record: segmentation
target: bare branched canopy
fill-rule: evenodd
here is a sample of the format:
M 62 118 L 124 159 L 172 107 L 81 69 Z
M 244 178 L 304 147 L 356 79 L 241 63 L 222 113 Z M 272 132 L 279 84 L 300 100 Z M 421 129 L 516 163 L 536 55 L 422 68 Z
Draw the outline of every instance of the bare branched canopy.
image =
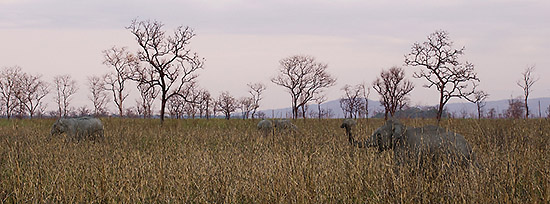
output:
M 440 121 L 444 106 L 451 98 L 466 98 L 475 93 L 475 83 L 480 81 L 477 75 L 474 71 L 474 64 L 467 62 L 460 62 L 459 57 L 464 54 L 464 47 L 457 49 L 453 49 L 453 43 L 446 31 L 439 30 L 427 36 L 427 41 L 420 43 L 414 43 L 409 54 L 405 55 L 405 64 L 409 66 L 419 66 L 424 68 L 419 71 L 414 73 L 413 77 L 426 79 L 429 83 L 423 86 L 429 88 L 435 87 L 439 94 L 439 103 L 437 119 Z
M 346 84 L 341 90 L 345 91 L 344 92 L 344 96 L 342 96 L 339 102 L 340 102 L 340 106 L 342 109 L 344 113 L 344 117 L 347 118 L 357 118 L 363 111 L 365 101 L 363 99 L 362 93 L 364 89 L 363 88 L 362 84 L 357 85 L 353 86 Z
M 55 100 L 58 106 L 58 117 L 67 117 L 70 111 L 70 106 L 71 96 L 73 96 L 76 92 L 78 90 L 77 83 L 70 75 L 59 75 L 54 77 L 54 83 L 56 90 L 56 95 Z
M 38 114 L 44 113 L 45 107 L 42 103 L 42 101 L 49 92 L 49 84 L 41 79 L 42 75 L 35 75 L 24 73 L 20 77 L 18 81 L 19 86 L 18 87 L 19 91 L 17 91 L 16 97 L 21 108 L 22 114 L 25 112 L 29 114 L 30 118 L 33 118 L 35 114 L 40 113 Z
M 252 83 L 247 84 L 248 88 L 249 86 L 249 91 L 248 91 L 251 97 L 253 102 L 252 106 L 251 115 L 252 119 L 254 119 L 256 114 L 257 109 L 260 107 L 260 102 L 262 98 L 262 92 L 266 90 L 266 86 L 262 83 L 260 82 L 252 84 Z
M 119 48 L 115 47 L 111 48 L 103 51 L 104 59 L 104 64 L 114 68 L 114 72 L 107 73 L 104 78 L 105 89 L 112 92 L 113 100 L 119 112 L 119 116 L 123 117 L 124 106 L 123 108 L 123 103 L 130 93 L 125 92 L 125 88 L 126 82 L 130 78 L 132 70 L 135 70 L 139 65 L 139 61 L 136 56 L 132 54 L 128 51 L 126 47 Z
M 94 109 L 94 113 L 92 113 L 96 116 L 104 115 L 107 113 L 106 106 L 108 99 L 109 101 L 109 96 L 106 92 L 104 79 L 102 77 L 96 76 L 91 76 L 89 77 L 88 78 L 88 85 L 91 95 L 89 95 L 89 98 L 92 102 Z
M 522 79 L 518 81 L 517 80 L 517 85 L 523 89 L 524 95 L 524 101 L 523 103 L 525 107 L 525 118 L 529 118 L 529 114 L 528 99 L 529 96 L 532 91 L 532 86 L 533 86 L 535 82 L 539 80 L 540 79 L 533 76 L 532 75 L 533 71 L 535 70 L 535 66 L 528 66 L 522 73 Z
M 478 115 L 478 119 L 481 119 L 483 114 L 483 109 L 485 106 L 486 105 L 485 100 L 488 98 L 489 94 L 483 91 L 476 91 L 474 94 L 472 102 L 475 104 L 476 104 Z
M 392 117 L 395 115 L 396 111 L 401 109 L 406 106 L 409 100 L 407 96 L 414 89 L 414 85 L 409 80 L 405 79 L 405 73 L 403 68 L 397 67 L 391 67 L 389 70 L 381 72 L 379 77 L 373 82 L 373 89 L 381 96 L 380 102 L 383 107 L 384 105 L 385 113 L 385 120 L 389 119 L 388 118 L 388 114 Z
M 328 64 L 317 62 L 314 57 L 302 55 L 297 55 L 289 57 L 280 60 L 280 69 L 278 70 L 279 74 L 271 79 L 272 82 L 285 88 L 290 93 L 292 102 L 292 110 L 293 118 L 297 118 L 299 108 L 301 108 L 303 117 L 306 118 L 306 104 L 311 101 L 323 91 L 323 89 L 335 85 L 336 79 L 327 72 Z
M 18 66 L 11 67 L 5 68 L 0 72 L 0 101 L 2 105 L 2 109 L 5 113 L 7 118 L 9 119 L 19 104 L 17 100 L 16 96 L 19 90 L 19 80 L 23 75 L 22 69 Z
M 137 88 L 140 94 L 140 99 L 136 99 L 137 110 L 138 114 L 142 115 L 145 118 L 150 118 L 153 114 L 153 110 L 152 110 L 154 101 L 159 94 L 159 89 L 155 87 L 150 87 L 149 84 L 138 84 Z
M 140 49 L 137 55 L 138 59 L 147 65 L 137 67 L 133 70 L 132 79 L 141 84 L 149 84 L 150 87 L 158 87 L 160 91 L 161 108 L 160 113 L 161 121 L 164 121 L 164 115 L 167 100 L 174 96 L 178 95 L 186 101 L 191 102 L 184 93 L 192 86 L 187 85 L 193 82 L 197 78 L 196 71 L 203 68 L 204 60 L 190 50 L 189 45 L 192 39 L 195 35 L 194 31 L 188 27 L 180 26 L 175 29 L 172 35 L 167 35 L 163 29 L 164 25 L 161 22 L 148 20 L 143 21 L 133 20 L 131 24 L 127 28 L 135 37 Z
M 237 100 L 228 92 L 222 92 L 218 98 L 218 99 L 216 103 L 219 110 L 224 114 L 226 119 L 229 120 L 231 115 L 231 113 L 235 112 L 238 106 Z

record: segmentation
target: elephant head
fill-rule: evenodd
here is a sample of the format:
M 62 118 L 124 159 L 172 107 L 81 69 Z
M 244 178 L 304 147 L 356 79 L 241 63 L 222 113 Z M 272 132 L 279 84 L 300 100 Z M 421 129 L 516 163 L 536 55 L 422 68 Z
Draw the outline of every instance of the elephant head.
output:
M 347 135 L 351 137 L 351 130 L 355 125 L 356 127 L 357 122 L 356 121 L 352 119 L 351 119 L 348 118 L 344 119 L 340 127 L 341 128 L 345 128 L 346 132 Z
M 375 131 L 371 137 L 366 140 L 366 146 L 371 147 L 377 147 L 380 152 L 387 150 L 393 149 L 397 145 L 399 141 L 402 141 L 406 128 L 403 124 L 398 121 L 390 119 L 382 126 Z
M 65 123 L 64 119 L 58 119 L 53 125 L 51 130 L 51 134 L 52 136 L 61 134 L 67 131 L 68 127 L 69 126 Z

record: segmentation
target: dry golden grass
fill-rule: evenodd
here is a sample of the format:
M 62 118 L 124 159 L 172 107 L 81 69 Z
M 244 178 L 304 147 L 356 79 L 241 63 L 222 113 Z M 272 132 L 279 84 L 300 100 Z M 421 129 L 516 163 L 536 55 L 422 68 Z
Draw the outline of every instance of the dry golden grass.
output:
M 419 171 L 417 167 L 392 167 L 392 152 L 377 153 L 374 149 L 353 149 L 348 143 L 343 129 L 339 128 L 341 120 L 299 120 L 294 123 L 302 130 L 301 134 L 282 132 L 274 136 L 263 137 L 256 129 L 257 120 L 169 120 L 161 127 L 158 120 L 130 119 L 102 119 L 105 125 L 105 142 L 83 141 L 77 143 L 65 142 L 64 136 L 50 137 L 49 132 L 53 120 L 0 120 L 0 202 L 14 203 L 33 202 L 138 203 L 163 202 L 206 203 L 390 203 L 394 202 L 413 203 L 421 202 L 444 203 L 550 203 L 550 122 L 546 120 L 444 120 L 441 125 L 464 135 L 472 145 L 482 169 L 438 168 L 430 172 Z M 361 120 L 355 131 L 361 133 L 357 138 L 362 140 L 377 127 L 383 124 L 383 120 Z M 434 120 L 404 120 L 405 125 L 416 126 L 433 123 Z

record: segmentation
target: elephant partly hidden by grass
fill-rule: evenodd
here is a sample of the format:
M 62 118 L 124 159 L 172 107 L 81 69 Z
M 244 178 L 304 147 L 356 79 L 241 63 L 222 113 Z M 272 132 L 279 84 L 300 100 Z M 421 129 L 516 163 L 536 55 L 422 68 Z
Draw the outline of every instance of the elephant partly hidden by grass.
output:
M 283 130 L 298 131 L 298 130 L 297 126 L 293 124 L 290 120 L 286 119 L 277 119 L 273 120 L 263 119 L 257 125 L 258 130 L 262 132 L 263 132 L 264 135 L 267 135 L 271 133 L 274 134 L 276 130 L 279 131 Z
M 56 121 L 53 125 L 51 131 L 52 136 L 61 134 L 66 133 L 69 140 L 74 140 L 79 141 L 83 139 L 93 139 L 91 140 L 99 139 L 104 140 L 104 128 L 102 123 L 99 119 L 91 117 L 81 117 L 79 118 L 61 118 Z
M 454 132 L 450 131 L 438 126 L 431 125 L 420 127 L 408 127 L 396 120 L 390 119 L 382 126 L 377 129 L 366 141 L 362 142 L 356 141 L 351 134 L 351 129 L 356 123 L 349 121 L 345 121 L 340 128 L 345 128 L 348 134 L 350 145 L 361 148 L 372 147 L 377 148 L 379 152 L 390 150 L 394 151 L 394 161 L 398 164 L 408 163 L 415 165 L 420 165 L 427 161 L 448 160 L 451 167 L 457 164 L 467 167 L 471 164 L 479 167 L 474 157 L 474 154 L 470 145 L 463 136 Z

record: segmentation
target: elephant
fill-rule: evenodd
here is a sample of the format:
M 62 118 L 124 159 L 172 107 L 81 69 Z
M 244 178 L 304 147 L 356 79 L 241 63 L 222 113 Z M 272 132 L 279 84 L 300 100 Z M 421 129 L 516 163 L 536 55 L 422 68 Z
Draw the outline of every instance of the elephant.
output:
M 292 124 L 290 120 L 286 119 L 278 119 L 273 121 L 274 128 L 277 129 L 284 130 L 282 129 L 296 130 L 298 129 L 296 125 Z
M 259 122 L 257 126 L 258 130 L 262 131 L 265 135 L 269 134 L 271 132 L 275 135 L 274 131 L 277 130 L 289 130 L 296 131 L 299 129 L 293 124 L 292 124 L 290 120 L 286 119 L 278 119 L 272 120 L 264 119 Z
M 71 140 L 76 140 L 78 141 L 84 138 L 96 139 L 96 137 L 100 139 L 104 139 L 104 130 L 102 122 L 99 119 L 91 117 L 82 117 L 78 118 L 61 118 L 56 121 L 53 125 L 51 131 L 52 136 L 61 134 L 66 133 Z
M 347 134 L 349 138 L 349 141 L 352 145 L 356 146 L 359 144 L 356 144 L 354 145 L 354 141 L 353 139 L 352 132 L 351 132 L 353 127 L 355 127 L 357 123 L 354 119 L 347 118 L 345 119 L 344 119 L 340 127 L 341 128 L 345 128 L 346 132 L 346 136 Z
M 453 165 L 458 163 L 464 166 L 471 164 L 479 167 L 474 158 L 474 154 L 471 147 L 462 135 L 461 135 L 438 126 L 430 125 L 416 128 L 412 127 L 408 127 L 396 120 L 390 119 L 382 126 L 375 130 L 371 137 L 363 142 L 359 142 L 354 139 L 351 134 L 348 134 L 351 145 L 356 146 L 360 148 L 365 147 L 376 147 L 380 153 L 389 149 L 394 151 L 394 160 L 399 164 L 406 162 L 420 164 L 429 159 L 435 160 L 443 158 L 449 159 Z
M 262 131 L 264 134 L 265 135 L 270 134 L 268 133 L 273 132 L 273 124 L 270 120 L 264 119 L 257 124 L 257 126 L 258 130 Z

